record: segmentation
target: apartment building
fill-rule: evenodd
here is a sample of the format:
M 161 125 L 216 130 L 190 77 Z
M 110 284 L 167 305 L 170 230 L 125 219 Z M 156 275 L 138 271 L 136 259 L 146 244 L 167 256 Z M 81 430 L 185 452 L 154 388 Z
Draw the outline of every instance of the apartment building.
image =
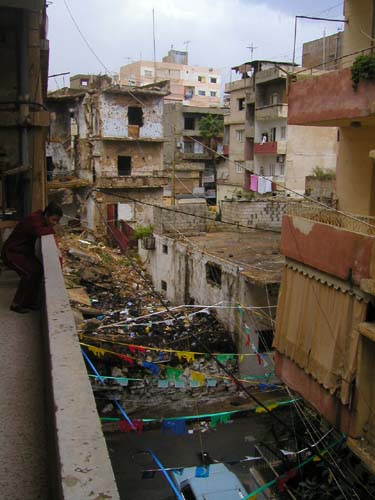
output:
M 220 106 L 221 100 L 221 73 L 219 69 L 215 69 L 211 67 L 205 67 L 189 65 L 188 60 L 188 52 L 171 49 L 162 61 L 152 61 L 142 60 L 120 67 L 120 82 L 122 85 L 137 86 L 141 86 L 153 83 L 160 80 L 166 80 L 170 81 L 170 94 L 164 98 L 167 101 L 180 102 L 185 105 L 205 107 L 214 106 Z
M 302 194 L 305 190 L 305 177 L 311 174 L 313 170 L 317 166 L 325 170 L 334 170 L 336 165 L 337 139 L 337 132 L 335 128 L 320 130 L 312 127 L 307 129 L 288 125 L 287 76 L 295 69 L 291 63 L 268 61 L 253 61 L 231 68 L 241 79 L 226 84 L 225 90 L 230 96 L 230 114 L 225 117 L 224 149 L 229 160 L 219 177 L 220 190 L 219 199 L 229 198 L 235 194 L 242 193 L 250 190 L 250 173 L 268 177 L 273 183 L 273 191 L 291 190 Z
M 212 108 L 192 106 L 187 106 L 177 102 L 169 102 L 164 104 L 164 132 L 166 140 L 164 147 L 164 166 L 169 175 L 170 180 L 169 187 L 170 193 L 175 196 L 189 194 L 205 197 L 209 203 L 216 203 L 216 183 L 217 171 L 222 163 L 223 145 L 223 134 L 221 133 L 211 139 L 203 137 L 200 128 L 200 120 L 209 115 L 216 117 L 221 122 L 227 110 L 223 108 Z
M 134 89 L 126 86 L 113 85 L 108 77 L 91 77 L 87 75 L 72 76 L 72 87 L 49 93 L 47 102 L 51 115 L 50 139 L 47 148 L 47 168 L 49 196 L 57 198 L 63 204 L 64 212 L 74 218 L 79 210 L 81 221 L 93 229 L 103 228 L 107 222 L 120 229 L 122 222 L 130 225 L 151 223 L 150 212 L 142 202 L 161 203 L 163 190 L 168 181 L 163 172 L 163 101 L 168 92 L 168 82 L 160 82 Z M 88 189 L 96 193 L 87 197 Z
M 371 470 L 375 472 L 375 431 L 373 382 L 375 375 L 375 318 L 374 311 L 375 277 L 374 265 L 375 253 L 375 168 L 375 125 L 373 104 L 375 100 L 375 80 L 361 78 L 355 91 L 351 77 L 351 66 L 360 53 L 369 63 L 373 58 L 373 43 L 366 34 L 374 32 L 374 2 L 367 0 L 346 0 L 344 13 L 346 21 L 343 39 L 344 57 L 341 69 L 309 78 L 307 72 L 297 73 L 289 89 L 289 125 L 318 128 L 338 127 L 339 133 L 336 191 L 340 213 L 306 207 L 283 219 L 281 250 L 287 259 L 279 298 L 275 339 L 276 355 L 276 372 L 283 381 L 298 392 L 330 422 L 349 436 L 348 444 Z

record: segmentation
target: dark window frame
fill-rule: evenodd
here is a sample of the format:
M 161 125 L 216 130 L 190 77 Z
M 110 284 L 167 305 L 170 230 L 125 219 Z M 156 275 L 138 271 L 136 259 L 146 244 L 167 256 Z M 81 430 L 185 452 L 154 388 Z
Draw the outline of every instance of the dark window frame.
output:
M 121 177 L 127 177 L 131 176 L 132 167 L 131 162 L 132 164 L 132 157 L 130 156 L 125 156 L 119 155 L 117 158 L 117 166 L 118 176 Z

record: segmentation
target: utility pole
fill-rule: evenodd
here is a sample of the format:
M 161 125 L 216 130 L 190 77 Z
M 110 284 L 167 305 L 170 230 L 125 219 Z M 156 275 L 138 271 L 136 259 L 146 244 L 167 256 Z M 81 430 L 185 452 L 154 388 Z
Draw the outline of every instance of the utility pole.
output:
M 253 45 L 255 44 L 252 42 L 251 45 L 246 47 L 248 49 L 250 49 L 251 53 L 251 61 L 253 60 L 253 56 L 254 50 L 257 50 L 255 49 L 260 48 Z
M 171 199 L 171 203 L 174 207 L 176 199 L 176 127 L 174 124 L 172 129 L 173 133 L 172 139 L 173 149 L 172 170 L 172 188 Z

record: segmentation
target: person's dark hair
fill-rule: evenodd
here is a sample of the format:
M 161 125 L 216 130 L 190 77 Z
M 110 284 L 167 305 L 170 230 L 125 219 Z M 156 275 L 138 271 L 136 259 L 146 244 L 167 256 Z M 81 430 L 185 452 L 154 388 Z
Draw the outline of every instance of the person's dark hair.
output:
M 43 213 L 46 217 L 50 217 L 51 216 L 56 215 L 60 218 L 63 216 L 63 212 L 60 206 L 54 202 L 50 202 L 46 208 L 45 209 Z

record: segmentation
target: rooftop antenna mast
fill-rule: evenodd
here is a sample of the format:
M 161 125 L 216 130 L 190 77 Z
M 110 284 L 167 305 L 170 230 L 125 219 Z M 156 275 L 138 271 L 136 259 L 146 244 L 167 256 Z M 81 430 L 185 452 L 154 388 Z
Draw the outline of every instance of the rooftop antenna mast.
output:
M 253 56 L 254 50 L 257 50 L 255 49 L 260 48 L 253 45 L 255 44 L 252 42 L 251 45 L 246 47 L 248 49 L 250 49 L 251 53 L 251 61 L 253 60 Z
M 154 83 L 156 83 L 156 51 L 155 32 L 155 17 L 154 8 L 152 9 L 153 27 L 153 49 L 154 67 Z
M 188 52 L 188 47 L 191 42 L 190 40 L 186 40 L 188 41 L 184 41 L 183 44 L 184 46 L 185 44 L 185 51 Z

